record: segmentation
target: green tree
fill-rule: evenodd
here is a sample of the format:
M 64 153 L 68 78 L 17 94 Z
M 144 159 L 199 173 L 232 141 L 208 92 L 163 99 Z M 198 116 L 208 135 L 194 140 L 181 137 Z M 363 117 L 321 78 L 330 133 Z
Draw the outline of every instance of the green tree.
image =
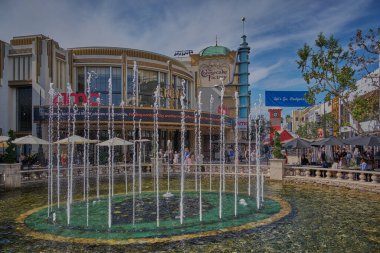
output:
M 357 118 L 360 121 L 367 119 L 376 119 L 380 122 L 380 72 L 373 72 L 374 69 L 379 67 L 380 43 L 380 28 L 377 28 L 377 32 L 373 28 L 365 32 L 362 30 L 358 29 L 354 37 L 351 38 L 348 46 L 350 54 L 349 55 L 349 59 L 351 63 L 355 68 L 359 77 L 365 79 L 368 84 L 379 90 L 374 94 L 364 97 L 356 97 L 353 104 L 354 109 L 353 116 Z
M 354 77 L 355 72 L 349 60 L 349 52 L 344 50 L 337 40 L 332 35 L 328 38 L 322 33 L 320 33 L 315 41 L 315 47 L 313 48 L 305 43 L 304 47 L 298 50 L 298 67 L 301 71 L 304 79 L 308 85 L 308 94 L 306 98 L 309 103 L 314 104 L 316 99 L 316 95 L 323 93 L 325 96 L 325 101 L 329 101 L 333 98 L 340 98 L 342 105 L 351 116 L 352 114 L 352 106 L 348 99 L 350 93 L 356 90 L 356 81 Z M 359 123 L 354 130 L 360 133 L 363 131 Z
M 8 132 L 8 136 L 10 137 L 8 141 L 7 142 L 8 146 L 5 151 L 6 151 L 5 158 L 4 156 L 4 161 L 7 163 L 15 163 L 16 161 L 17 156 L 16 149 L 16 145 L 11 142 L 14 140 L 15 140 L 15 134 L 13 130 L 9 130 Z
M 326 138 L 330 133 L 330 135 L 334 134 L 332 132 L 328 133 L 329 129 L 333 129 L 334 125 L 336 125 L 335 126 L 339 124 L 338 121 L 333 114 L 334 113 L 330 113 L 332 112 L 321 115 L 321 121 L 319 125 L 319 129 L 320 128 L 324 129 L 324 133 Z
M 296 131 L 296 134 L 303 138 L 312 139 L 317 138 L 318 136 L 318 132 L 319 124 L 316 122 L 306 122 L 302 125 L 300 125 Z
M 283 158 L 282 152 L 281 152 L 282 150 L 282 146 L 280 140 L 280 134 L 277 132 L 275 132 L 274 139 L 274 147 L 272 153 L 274 157 L 274 158 L 281 159 Z

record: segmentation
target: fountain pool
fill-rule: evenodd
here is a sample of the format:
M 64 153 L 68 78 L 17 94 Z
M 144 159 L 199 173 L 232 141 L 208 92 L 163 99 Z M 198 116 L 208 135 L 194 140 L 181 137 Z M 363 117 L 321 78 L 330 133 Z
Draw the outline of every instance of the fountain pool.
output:
M 202 236 L 194 238 L 186 238 L 153 244 L 145 243 L 142 239 L 135 244 L 127 245 L 107 245 L 100 241 L 95 243 L 49 240 L 36 237 L 24 230 L 16 220 L 23 214 L 31 210 L 46 205 L 46 183 L 27 187 L 11 192 L 0 192 L 0 248 L 2 252 L 144 252 L 160 251 L 175 252 L 181 251 L 194 252 L 307 252 L 377 252 L 380 248 L 380 222 L 378 214 L 380 213 L 380 198 L 377 194 L 361 192 L 339 188 L 269 182 L 265 186 L 266 196 L 273 196 L 283 200 L 290 204 L 291 212 L 286 217 L 264 225 L 243 230 Z M 165 199 L 163 196 L 160 200 L 162 220 L 159 228 L 155 227 L 155 204 L 151 207 L 153 212 L 136 212 L 136 230 L 141 222 L 141 218 L 147 221 L 147 230 L 139 234 L 144 238 L 168 238 L 175 235 L 179 230 L 164 228 L 166 217 L 178 224 L 178 220 L 170 214 L 165 214 Z M 189 197 L 184 199 L 184 226 L 193 219 L 197 220 L 195 228 L 202 226 L 199 222 L 198 217 L 197 193 L 191 196 L 195 181 L 186 180 L 185 195 Z M 113 208 L 114 229 L 129 219 L 121 215 L 117 210 L 129 210 L 124 199 L 125 185 L 122 178 L 115 178 L 115 202 Z M 67 230 L 68 236 L 82 238 L 86 233 L 86 208 L 85 203 L 75 201 L 72 207 L 72 213 L 79 212 L 83 217 L 72 216 L 73 228 L 78 224 L 77 231 Z M 90 229 L 98 238 L 115 237 L 106 227 L 107 214 L 100 216 L 97 222 L 91 214 L 96 205 L 101 209 L 103 202 L 107 207 L 107 199 L 98 203 L 90 202 L 90 224 L 98 222 L 103 225 L 95 226 Z M 204 190 L 203 201 L 203 217 L 206 222 L 206 215 L 219 211 L 213 210 L 213 205 L 218 205 L 218 198 L 214 201 L 212 194 L 208 197 L 208 191 Z M 153 190 L 153 183 L 151 179 L 147 179 L 143 187 L 143 193 L 142 201 L 155 203 L 155 197 L 148 192 Z M 81 179 L 73 183 L 76 190 L 75 199 L 82 200 Z M 172 178 L 171 185 L 175 198 L 179 198 L 175 189 L 180 189 L 180 180 Z M 109 184 L 105 181 L 100 184 L 100 195 L 107 193 Z M 246 184 L 243 177 L 239 186 L 239 194 L 246 194 Z M 234 180 L 228 179 L 226 183 L 226 190 L 231 192 L 234 188 Z M 35 225 L 52 226 L 48 219 Z M 195 213 L 188 213 L 187 207 L 191 207 L 193 202 L 195 206 Z M 56 217 L 58 224 L 62 218 L 58 211 Z M 163 178 L 160 182 L 164 188 L 167 183 Z M 39 213 L 35 212 L 30 218 L 38 218 Z M 215 178 L 213 188 L 217 189 L 218 182 Z M 137 194 L 136 199 L 137 207 L 141 201 Z M 204 189 L 210 189 L 208 184 L 204 183 Z M 96 188 L 92 187 L 91 191 L 96 194 Z M 268 198 L 263 206 L 268 206 Z M 178 204 L 170 208 L 178 209 Z M 95 178 L 89 184 L 95 184 Z M 51 231 L 53 237 L 59 237 Z M 239 204 L 238 212 L 243 206 Z M 43 218 L 46 219 L 46 212 L 44 212 Z M 216 221 L 217 230 L 220 224 Z M 249 199 L 245 198 L 249 206 Z M 150 209 L 149 205 L 143 208 Z M 233 204 L 230 211 L 233 213 Z M 151 220 L 153 225 L 148 225 Z M 142 217 L 138 215 L 144 213 Z

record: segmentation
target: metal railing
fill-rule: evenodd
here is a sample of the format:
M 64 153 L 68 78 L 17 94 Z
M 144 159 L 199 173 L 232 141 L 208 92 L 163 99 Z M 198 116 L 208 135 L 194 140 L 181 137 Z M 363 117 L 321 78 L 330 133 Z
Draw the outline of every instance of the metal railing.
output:
M 21 175 L 21 183 L 35 182 L 47 180 L 48 175 L 48 171 L 47 167 L 36 167 L 34 168 L 20 171 Z M 191 165 L 185 165 L 185 172 L 191 174 L 195 173 L 196 168 L 198 168 L 198 173 L 205 175 L 210 175 L 210 164 L 193 164 Z M 170 165 L 159 163 L 160 173 L 163 177 L 169 170 L 170 173 L 175 175 L 180 173 L 181 169 L 181 164 L 170 164 Z M 114 171 L 114 175 L 125 175 L 125 167 L 129 176 L 132 176 L 132 164 L 117 164 L 113 167 Z M 145 176 L 154 175 L 154 164 L 150 163 L 142 163 L 142 174 Z M 249 176 L 249 166 L 245 164 L 241 164 L 238 168 L 238 172 L 239 176 Z M 73 177 L 79 177 L 84 175 L 84 166 L 77 166 L 73 167 Z M 234 164 L 225 164 L 225 175 L 229 176 L 234 174 Z M 219 175 L 221 166 L 220 164 L 211 164 L 211 175 Z M 99 165 L 99 172 L 100 176 L 104 176 L 108 175 L 108 165 Z M 97 174 L 97 165 L 91 165 L 89 169 L 90 177 L 95 177 Z M 68 167 L 60 168 L 60 178 L 66 178 Z M 261 165 L 261 168 L 265 176 L 269 175 L 269 165 Z M 251 174 L 253 177 L 256 173 L 256 165 L 251 165 Z M 58 172 L 56 166 L 53 169 L 53 176 L 56 176 Z M 136 172 L 138 169 L 138 165 L 136 165 Z

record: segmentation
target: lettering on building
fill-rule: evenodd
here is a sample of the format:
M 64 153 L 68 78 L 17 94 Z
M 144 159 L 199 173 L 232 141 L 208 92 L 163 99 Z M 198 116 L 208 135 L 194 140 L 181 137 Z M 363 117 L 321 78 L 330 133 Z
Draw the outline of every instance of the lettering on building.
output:
M 177 50 L 179 51 L 175 51 L 174 56 L 175 57 L 179 57 L 186 56 L 192 54 L 193 54 L 193 50 Z

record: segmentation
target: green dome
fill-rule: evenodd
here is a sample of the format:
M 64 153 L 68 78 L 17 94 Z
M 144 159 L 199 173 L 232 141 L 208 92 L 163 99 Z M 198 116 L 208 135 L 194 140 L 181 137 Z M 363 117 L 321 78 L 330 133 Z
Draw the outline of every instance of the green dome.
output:
M 214 56 L 223 55 L 227 55 L 230 51 L 229 49 L 223 46 L 210 46 L 200 51 L 200 56 Z

